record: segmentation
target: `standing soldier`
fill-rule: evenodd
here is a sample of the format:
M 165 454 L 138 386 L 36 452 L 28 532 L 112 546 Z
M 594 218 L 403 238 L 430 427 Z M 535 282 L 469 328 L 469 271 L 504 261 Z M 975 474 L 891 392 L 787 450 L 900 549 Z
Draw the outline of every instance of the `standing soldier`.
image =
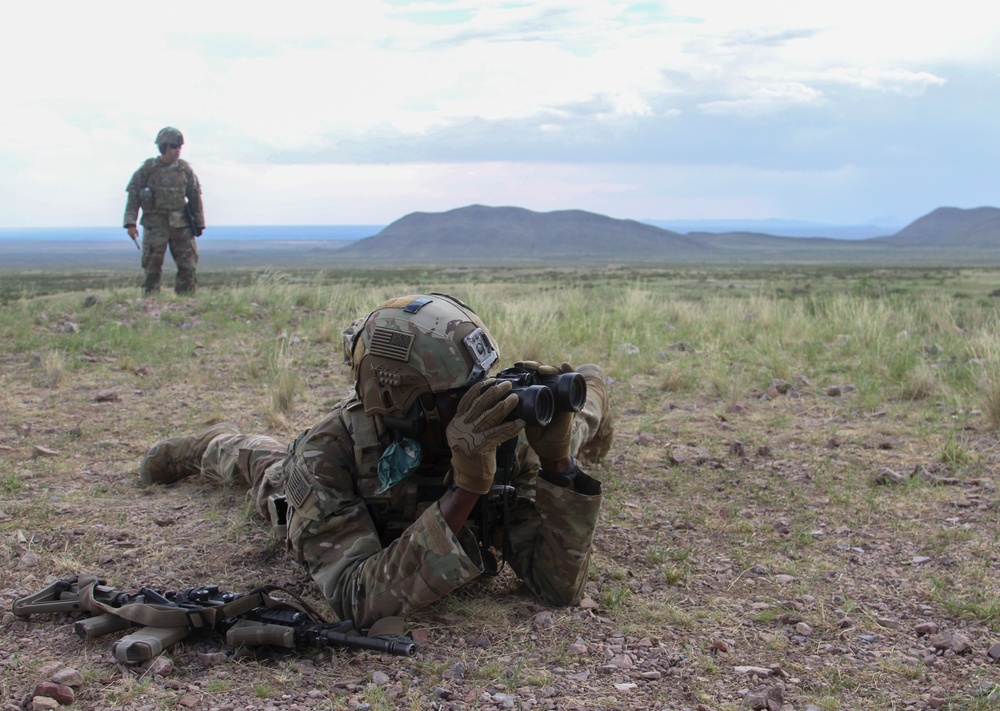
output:
M 205 227 L 200 184 L 191 166 L 179 157 L 184 140 L 181 131 L 172 127 L 164 127 L 157 135 L 155 142 L 159 149 L 160 156 L 146 160 L 133 175 L 126 189 L 128 197 L 124 217 L 124 226 L 133 242 L 138 238 L 137 222 L 143 226 L 141 263 L 145 273 L 143 291 L 146 296 L 159 293 L 163 260 L 168 246 L 177 268 L 175 291 L 178 295 L 194 293 L 196 288 L 196 268 L 198 256 L 195 238 L 201 235 Z M 141 207 L 142 211 L 141 221 L 137 218 Z

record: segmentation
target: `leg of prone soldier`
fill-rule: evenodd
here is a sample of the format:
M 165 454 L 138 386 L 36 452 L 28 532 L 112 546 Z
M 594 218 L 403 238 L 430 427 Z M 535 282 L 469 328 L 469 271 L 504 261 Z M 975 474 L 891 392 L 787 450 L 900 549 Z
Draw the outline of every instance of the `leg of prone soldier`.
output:
M 577 369 L 587 380 L 588 396 L 583 409 L 574 415 L 560 413 L 547 428 L 526 428 L 528 446 L 519 451 L 519 468 L 514 483 L 519 498 L 509 514 L 509 545 L 506 556 L 515 572 L 535 594 L 550 604 L 563 605 L 576 604 L 582 596 L 587 579 L 592 543 L 597 524 L 602 496 L 600 483 L 580 469 L 577 456 L 596 463 L 606 455 L 613 435 L 613 430 L 606 375 L 598 366 L 587 364 Z M 573 463 L 567 471 L 546 477 L 545 466 L 559 467 L 553 462 L 561 460 L 568 455 Z

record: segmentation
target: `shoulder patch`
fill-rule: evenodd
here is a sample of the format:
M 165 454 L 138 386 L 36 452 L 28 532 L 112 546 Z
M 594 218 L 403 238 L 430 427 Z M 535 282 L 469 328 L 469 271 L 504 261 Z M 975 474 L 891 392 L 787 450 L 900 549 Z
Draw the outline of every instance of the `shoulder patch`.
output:
M 312 488 L 310 483 L 300 469 L 293 467 L 291 473 L 286 477 L 285 486 L 285 493 L 290 503 L 297 509 L 301 509 L 307 498 Z

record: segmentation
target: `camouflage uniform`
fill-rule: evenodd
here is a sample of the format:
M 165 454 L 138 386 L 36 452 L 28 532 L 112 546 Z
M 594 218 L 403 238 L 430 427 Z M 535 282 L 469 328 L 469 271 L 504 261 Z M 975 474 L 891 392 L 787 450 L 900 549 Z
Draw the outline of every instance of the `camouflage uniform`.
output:
M 192 294 L 196 288 L 196 269 L 198 255 L 195 238 L 184 212 L 188 205 L 199 235 L 205 226 L 200 183 L 189 163 L 180 159 L 169 165 L 156 158 L 146 160 L 133 175 L 126 189 L 128 197 L 124 217 L 124 227 L 141 224 L 143 228 L 141 265 L 145 272 L 144 293 L 148 295 L 159 291 L 163 261 L 168 247 L 177 268 L 175 290 L 177 294 Z M 140 197 L 144 187 L 152 188 L 152 204 L 142 206 Z M 137 220 L 141 206 L 143 219 Z
M 329 415 L 286 447 L 269 436 L 223 435 L 212 439 L 200 462 L 203 473 L 221 485 L 248 483 L 258 513 L 271 521 L 301 565 L 306 566 L 336 614 L 362 628 L 385 616 L 402 615 L 440 599 L 485 571 L 476 537 L 468 525 L 456 536 L 445 522 L 437 500 L 450 463 L 424 467 L 380 495 L 376 464 L 393 438 L 378 417 L 367 416 L 357 395 L 338 403 Z M 508 512 L 509 534 L 504 554 L 516 574 L 534 594 L 550 604 L 567 605 L 579 601 L 587 578 L 591 546 L 602 498 L 601 483 L 581 471 L 573 491 L 537 478 L 538 459 L 523 441 L 519 447 L 513 483 L 518 497 Z M 595 440 L 605 437 L 594 458 L 603 457 L 610 434 L 610 415 L 605 377 L 597 366 L 589 366 L 587 405 L 574 417 L 571 452 L 593 455 Z M 275 505 L 275 495 L 287 495 L 287 522 Z

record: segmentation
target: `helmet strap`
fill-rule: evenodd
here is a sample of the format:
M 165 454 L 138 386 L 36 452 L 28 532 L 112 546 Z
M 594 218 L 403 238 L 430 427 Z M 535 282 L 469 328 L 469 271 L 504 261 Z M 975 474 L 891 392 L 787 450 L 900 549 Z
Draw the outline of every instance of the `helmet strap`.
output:
M 442 421 L 433 395 L 429 394 L 423 394 L 417 400 L 422 403 L 422 413 L 429 438 L 429 444 L 436 449 L 447 449 L 447 441 L 444 430 L 444 425 Z
M 427 424 L 423 407 L 419 398 L 403 417 L 382 416 L 383 424 L 394 433 L 397 440 L 403 438 L 419 439 L 423 433 Z

